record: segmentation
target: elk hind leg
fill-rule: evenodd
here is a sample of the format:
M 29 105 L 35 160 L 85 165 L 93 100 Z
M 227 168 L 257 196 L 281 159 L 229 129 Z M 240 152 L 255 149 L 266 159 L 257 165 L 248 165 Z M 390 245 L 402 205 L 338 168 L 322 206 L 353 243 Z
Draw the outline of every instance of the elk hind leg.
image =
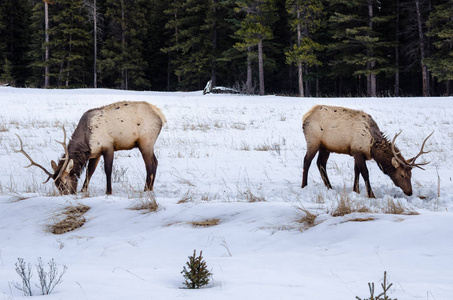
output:
M 97 166 L 100 159 L 100 157 L 98 157 L 89 160 L 86 173 L 86 177 L 82 187 L 82 192 L 86 192 L 87 191 L 90 180 Z
M 156 175 L 157 168 L 158 164 L 158 161 L 154 154 L 153 149 L 148 150 L 141 148 L 140 149 L 140 150 L 142 154 L 146 169 L 146 181 L 144 190 L 147 191 L 152 191 Z
M 304 156 L 303 173 L 302 186 L 300 187 L 304 188 L 308 183 L 308 172 L 312 161 L 319 149 L 319 146 L 311 146 L 307 144 L 307 151 L 305 157 Z
M 321 147 L 318 154 L 317 165 L 322 179 L 324 183 L 327 188 L 331 189 L 332 187 L 328 178 L 328 176 L 326 170 L 326 166 L 328 159 L 330 155 L 330 152 L 323 147 Z

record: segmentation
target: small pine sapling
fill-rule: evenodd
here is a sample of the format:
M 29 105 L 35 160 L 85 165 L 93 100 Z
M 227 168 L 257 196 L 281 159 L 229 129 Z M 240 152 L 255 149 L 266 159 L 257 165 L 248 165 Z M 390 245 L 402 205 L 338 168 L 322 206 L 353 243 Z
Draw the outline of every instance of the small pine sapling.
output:
M 398 300 L 396 299 L 398 298 L 393 299 L 388 296 L 387 297 L 387 293 L 393 284 L 393 283 L 388 284 L 386 276 L 386 272 L 385 270 L 384 275 L 383 283 L 381 283 L 381 285 L 383 292 L 379 294 L 379 295 L 375 297 L 374 294 L 374 283 L 368 283 L 370 294 L 370 298 L 366 298 L 362 300 Z M 361 300 L 363 299 L 361 298 L 356 296 L 356 298 L 357 300 Z
M 185 279 L 183 283 L 187 289 L 197 289 L 201 288 L 205 286 L 209 283 L 210 277 L 212 274 L 207 268 L 206 262 L 203 259 L 202 254 L 202 250 L 197 258 L 196 254 L 196 250 L 194 250 L 193 256 L 188 256 L 189 260 L 190 261 L 186 262 L 187 268 L 184 265 L 182 273 Z

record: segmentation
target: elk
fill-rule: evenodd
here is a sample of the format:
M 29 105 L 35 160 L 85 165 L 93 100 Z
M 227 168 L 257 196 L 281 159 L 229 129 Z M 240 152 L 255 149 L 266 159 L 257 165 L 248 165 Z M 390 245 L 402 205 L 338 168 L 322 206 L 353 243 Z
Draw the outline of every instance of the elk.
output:
M 20 150 L 14 150 L 29 159 L 30 163 L 27 167 L 36 166 L 42 169 L 48 176 L 46 182 L 52 178 L 61 195 L 76 194 L 78 179 L 87 164 L 86 177 L 81 192 L 87 191 L 90 180 L 97 166 L 101 156 L 103 155 L 107 185 L 106 194 L 112 194 L 111 176 L 113 164 L 114 152 L 120 150 L 128 150 L 138 147 L 142 155 L 146 169 L 146 177 L 145 190 L 153 190 L 154 183 L 158 162 L 154 154 L 154 146 L 162 127 L 166 122 L 166 118 L 159 108 L 146 102 L 136 102 L 124 101 L 89 110 L 83 114 L 68 144 L 66 144 L 66 131 L 63 126 L 64 137 L 62 142 L 58 142 L 64 147 L 64 153 L 58 164 L 51 160 L 52 173 L 42 166 L 36 163 L 32 159 L 24 150 L 21 138 L 17 135 L 20 142 Z
M 405 160 L 395 145 L 395 141 L 401 132 L 395 135 L 391 143 L 380 130 L 378 126 L 371 116 L 362 111 L 339 107 L 323 105 L 315 105 L 303 117 L 303 130 L 307 145 L 307 150 L 304 160 L 303 170 L 302 189 L 307 185 L 308 170 L 312 161 L 318 151 L 317 165 L 323 181 L 327 188 L 332 188 L 326 172 L 326 165 L 331 152 L 351 155 L 354 159 L 354 181 L 353 190 L 359 194 L 359 173 L 364 179 L 368 198 L 375 198 L 369 180 L 369 174 L 365 161 L 374 159 L 383 173 L 389 176 L 395 185 L 403 190 L 406 195 L 412 196 L 411 175 L 411 170 L 415 167 L 425 170 L 421 167 L 429 163 L 416 163 L 417 158 L 424 154 L 428 153 L 423 150 L 426 142 L 433 132 L 424 140 L 419 153 L 413 158 Z

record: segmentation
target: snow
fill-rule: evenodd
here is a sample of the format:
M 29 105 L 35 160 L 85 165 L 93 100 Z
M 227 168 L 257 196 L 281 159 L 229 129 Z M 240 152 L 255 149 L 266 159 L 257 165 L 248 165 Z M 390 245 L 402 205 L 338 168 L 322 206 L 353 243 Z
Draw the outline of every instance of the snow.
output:
M 392 285 L 389 297 L 401 299 L 453 299 L 453 163 L 451 157 L 453 146 L 453 98 L 294 98 L 274 96 L 202 95 L 202 91 L 182 93 L 116 91 L 100 89 L 58 90 L 21 89 L 0 87 L 0 299 L 22 299 L 26 297 L 11 284 L 20 281 L 14 267 L 19 257 L 34 265 L 40 256 L 46 262 L 53 258 L 57 263 L 69 267 L 61 283 L 47 299 L 171 299 L 183 297 L 201 299 L 341 299 L 369 298 L 367 282 L 374 282 L 378 293 L 385 270 Z M 138 150 L 115 152 L 112 196 L 105 196 L 105 177 L 101 162 L 90 183 L 89 195 L 58 196 L 52 183 L 41 184 L 47 177 L 38 167 L 22 168 L 30 163 L 22 154 L 13 152 L 20 147 L 16 134 L 22 137 L 25 150 L 39 163 L 50 169 L 50 161 L 60 157 L 64 149 L 54 140 L 62 140 L 61 124 L 71 134 L 85 110 L 121 100 L 149 101 L 162 109 L 168 120 L 156 144 L 156 154 L 159 160 L 154 196 L 159 206 L 155 213 L 130 209 L 148 196 L 143 192 L 145 172 L 143 161 Z M 377 199 L 368 199 L 361 179 L 361 194 L 352 193 L 353 159 L 347 155 L 332 154 L 327 166 L 333 190 L 326 190 L 314 162 L 310 170 L 308 187 L 301 189 L 302 163 L 306 148 L 301 128 L 301 116 L 314 104 L 329 104 L 361 109 L 370 114 L 390 138 L 402 131 L 396 142 L 406 159 L 419 152 L 422 140 L 434 130 L 424 149 L 432 151 L 419 159 L 432 162 L 424 170 L 414 169 L 412 179 L 414 195 L 407 197 L 372 161 L 368 163 L 371 183 Z M 183 289 L 182 269 L 194 249 L 203 251 L 203 256 L 214 277 L 208 287 L 198 290 Z M 86 204 L 92 208 L 85 214 L 86 222 L 80 229 L 60 235 L 51 234 L 47 228 L 62 218 L 62 212 L 70 205 Z M 368 212 L 335 217 L 331 214 L 341 198 L 348 198 L 354 205 L 368 207 Z M 298 222 L 305 214 L 303 208 L 317 215 L 314 227 Z M 386 214 L 389 200 L 405 208 L 405 214 Z M 219 219 L 219 225 L 208 227 L 195 227 L 190 222 Z M 37 283 L 36 271 L 31 281 Z

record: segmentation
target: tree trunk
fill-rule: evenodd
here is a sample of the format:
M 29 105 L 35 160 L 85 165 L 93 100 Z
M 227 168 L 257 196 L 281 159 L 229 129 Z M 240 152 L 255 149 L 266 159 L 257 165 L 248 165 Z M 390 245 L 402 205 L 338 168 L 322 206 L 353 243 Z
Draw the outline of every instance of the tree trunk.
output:
M 128 89 L 127 70 L 124 65 L 126 64 L 125 58 L 126 46 L 126 42 L 125 31 L 126 29 L 124 23 L 125 25 L 125 11 L 124 2 L 125 1 L 121 0 L 121 22 L 122 20 L 121 28 L 122 54 L 121 54 L 123 58 L 122 61 L 123 65 L 121 67 L 121 74 L 122 78 L 121 89 L 129 90 Z
M 299 95 L 300 97 L 304 97 L 303 77 L 303 73 L 302 62 L 299 62 L 298 65 L 298 79 Z M 298 22 L 297 27 L 297 44 L 299 48 L 301 44 L 301 27 L 300 22 Z M 297 9 L 297 20 L 300 20 L 300 6 L 298 5 L 296 9 Z
M 48 63 L 49 59 L 49 28 L 48 9 L 48 2 L 44 0 L 45 18 L 45 77 L 44 88 L 49 88 L 50 86 L 50 81 L 49 74 L 50 72 Z
M 376 75 L 373 71 L 374 68 L 376 64 L 374 58 L 367 63 L 367 66 L 369 73 L 367 77 L 367 96 L 372 97 L 376 97 L 377 93 L 376 88 Z M 368 23 L 370 30 L 371 33 L 373 30 L 373 5 L 371 0 L 368 1 L 369 25 Z M 374 53 L 371 45 L 368 46 L 367 54 L 369 59 L 371 59 L 374 55 Z
M 263 55 L 262 42 L 262 40 L 259 40 L 258 45 L 258 58 L 259 76 L 259 87 L 260 91 L 259 93 L 260 95 L 264 95 L 265 94 L 264 77 Z
M 394 95 L 395 97 L 399 97 L 400 83 L 399 60 L 399 33 L 400 35 L 399 28 L 399 24 L 400 18 L 399 20 L 400 9 L 400 5 L 399 0 L 397 0 L 396 3 L 396 11 L 395 32 L 396 39 L 395 54 L 395 78 L 394 91 Z
M 94 71 L 93 77 L 93 84 L 94 88 L 97 88 L 97 9 L 96 0 L 94 0 L 93 12 L 94 32 L 94 61 L 93 66 L 94 68 L 93 73 Z
M 423 29 L 423 25 L 421 15 L 420 4 L 420 0 L 414 0 L 415 2 L 417 18 L 418 29 L 419 37 L 419 41 L 420 55 L 422 72 L 422 76 L 423 96 L 426 96 L 425 97 L 430 95 L 429 89 L 429 85 L 428 70 L 426 64 L 424 63 L 425 55 L 425 43 Z
M 217 0 L 213 0 L 213 1 L 214 20 L 212 26 L 212 31 L 213 35 L 212 36 L 212 47 L 213 53 L 215 53 L 217 48 L 217 26 L 215 18 L 216 16 L 217 9 L 216 4 L 217 6 Z M 211 78 L 212 86 L 214 87 L 217 85 L 216 80 L 216 69 L 215 56 L 212 60 L 211 65 Z
M 247 75 L 246 88 L 246 92 L 247 94 L 251 94 L 253 93 L 252 80 L 252 47 L 247 47 L 248 52 L 247 53 Z

